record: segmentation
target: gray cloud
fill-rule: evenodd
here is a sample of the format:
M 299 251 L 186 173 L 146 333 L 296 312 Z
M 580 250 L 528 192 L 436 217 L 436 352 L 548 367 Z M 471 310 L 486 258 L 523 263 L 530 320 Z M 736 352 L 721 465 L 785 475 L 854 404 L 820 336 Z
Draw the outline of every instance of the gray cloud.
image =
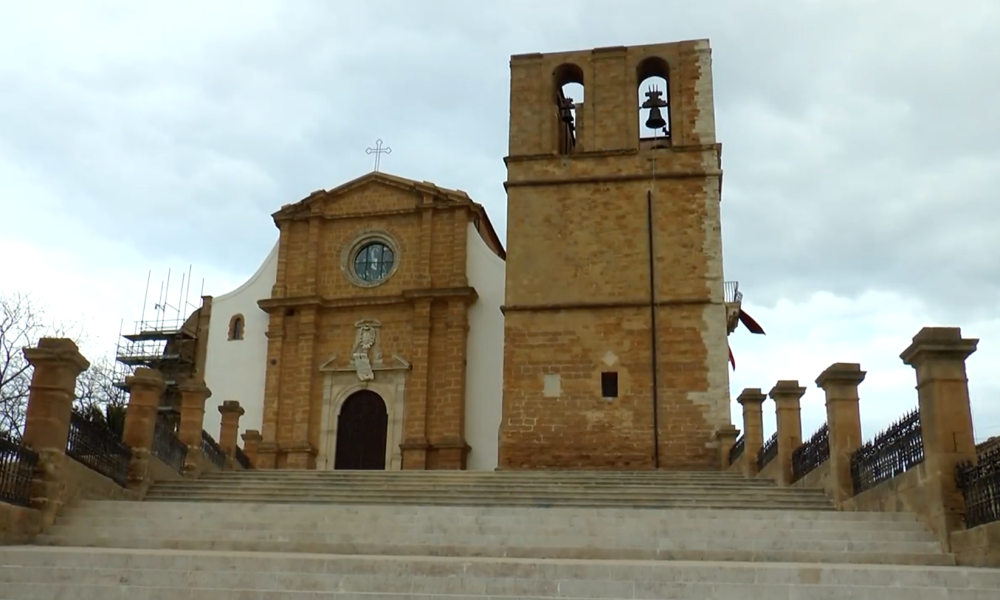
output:
M 992 201 L 1000 180 L 1000 120 L 991 117 L 999 89 L 1000 43 L 988 35 L 1000 26 L 1000 8 L 991 0 L 966 0 L 961 10 L 926 1 L 652 3 L 633 1 L 463 3 L 440 0 L 433 2 L 277 2 L 189 4 L 93 2 L 53 25 L 45 16 L 74 4 L 20 5 L 0 31 L 0 107 L 0 156 L 43 180 L 60 204 L 55 210 L 86 232 L 131 243 L 139 260 L 170 254 L 179 260 L 244 271 L 268 249 L 276 234 L 267 215 L 316 189 L 332 187 L 371 168 L 364 150 L 379 136 L 394 150 L 383 168 L 401 175 L 464 189 L 486 205 L 502 236 L 506 220 L 503 190 L 509 54 L 710 37 L 713 43 L 718 125 L 726 172 L 723 210 L 727 276 L 739 280 L 756 303 L 772 307 L 779 298 L 801 299 L 819 289 L 854 297 L 869 289 L 894 291 L 921 300 L 935 318 L 954 322 L 986 310 L 1000 295 L 1000 204 Z M 31 237 L 39 231 L 29 225 L 3 235 Z

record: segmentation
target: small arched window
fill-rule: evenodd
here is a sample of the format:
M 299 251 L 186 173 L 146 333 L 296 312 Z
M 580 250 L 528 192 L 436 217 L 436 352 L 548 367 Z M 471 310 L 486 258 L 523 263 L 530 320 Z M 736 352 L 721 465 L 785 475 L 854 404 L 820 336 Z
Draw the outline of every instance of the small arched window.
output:
M 577 64 L 565 63 L 556 68 L 553 73 L 553 81 L 555 88 L 555 98 L 558 132 L 559 154 L 567 155 L 579 150 L 578 144 L 582 127 L 582 107 L 584 100 L 584 72 Z
M 664 59 L 657 57 L 649 57 L 642 60 L 638 65 L 636 71 L 639 112 L 639 137 L 641 141 L 654 140 L 654 145 L 668 144 L 671 137 L 669 77 L 668 65 Z
M 231 341 L 242 340 L 244 336 L 245 322 L 243 315 L 237 314 L 232 317 L 230 322 L 228 339 Z

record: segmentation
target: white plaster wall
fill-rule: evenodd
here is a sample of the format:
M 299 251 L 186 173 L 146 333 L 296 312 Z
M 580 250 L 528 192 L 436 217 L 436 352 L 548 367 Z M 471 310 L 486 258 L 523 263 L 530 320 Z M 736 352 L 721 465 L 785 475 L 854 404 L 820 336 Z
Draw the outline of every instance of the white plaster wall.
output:
M 254 275 L 236 290 L 213 298 L 206 359 L 205 381 L 212 394 L 206 403 L 204 429 L 218 441 L 221 416 L 217 409 L 226 400 L 238 400 L 246 412 L 240 420 L 240 434 L 249 429 L 261 430 L 263 408 L 266 364 L 268 316 L 257 304 L 259 300 L 269 298 L 276 278 L 278 247 L 277 243 Z M 245 321 L 245 332 L 242 340 L 228 341 L 228 334 L 231 317 L 236 314 L 243 314 Z
M 490 250 L 474 226 L 470 222 L 467 238 L 467 275 L 469 284 L 478 292 L 478 299 L 470 308 L 466 374 L 466 401 L 465 428 L 466 440 L 471 448 L 467 461 L 467 470 L 495 470 L 498 464 L 498 437 L 502 414 L 504 319 L 500 309 L 504 299 L 505 277 L 505 262 Z

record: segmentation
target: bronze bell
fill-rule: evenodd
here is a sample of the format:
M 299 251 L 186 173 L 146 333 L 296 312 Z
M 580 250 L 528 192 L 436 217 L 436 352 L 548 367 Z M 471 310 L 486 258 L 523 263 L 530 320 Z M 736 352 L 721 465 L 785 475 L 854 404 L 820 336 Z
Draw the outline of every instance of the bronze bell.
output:
M 564 98 L 561 103 L 560 108 L 561 118 L 562 122 L 569 124 L 574 121 L 572 110 L 574 108 L 574 104 L 571 98 Z
M 649 116 L 645 123 L 645 127 L 656 130 L 664 128 L 667 124 L 662 115 L 660 108 L 668 105 L 661 97 L 662 93 L 654 88 L 652 88 L 644 94 L 648 99 L 642 104 L 642 108 L 649 108 Z
M 650 110 L 649 116 L 645 124 L 647 128 L 656 130 L 664 128 L 666 126 L 666 122 L 662 116 L 659 107 L 653 106 Z

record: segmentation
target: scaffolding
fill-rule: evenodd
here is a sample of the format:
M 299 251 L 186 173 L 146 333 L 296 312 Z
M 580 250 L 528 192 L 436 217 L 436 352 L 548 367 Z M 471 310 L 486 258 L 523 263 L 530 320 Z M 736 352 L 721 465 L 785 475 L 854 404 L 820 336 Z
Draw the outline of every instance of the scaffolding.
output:
M 145 367 L 157 370 L 163 375 L 167 388 L 164 399 L 173 397 L 180 378 L 192 374 L 196 363 L 195 347 L 198 334 L 195 315 L 200 306 L 190 302 L 191 266 L 181 277 L 180 288 L 175 305 L 170 302 L 170 287 L 171 271 L 168 269 L 166 280 L 161 282 L 159 295 L 152 308 L 152 315 L 147 315 L 152 270 L 148 274 L 142 312 L 139 320 L 135 321 L 131 333 L 124 333 L 123 319 L 116 351 L 115 386 L 128 392 L 127 378 L 134 374 L 136 368 Z M 204 291 L 204 280 L 201 281 L 201 296 Z

